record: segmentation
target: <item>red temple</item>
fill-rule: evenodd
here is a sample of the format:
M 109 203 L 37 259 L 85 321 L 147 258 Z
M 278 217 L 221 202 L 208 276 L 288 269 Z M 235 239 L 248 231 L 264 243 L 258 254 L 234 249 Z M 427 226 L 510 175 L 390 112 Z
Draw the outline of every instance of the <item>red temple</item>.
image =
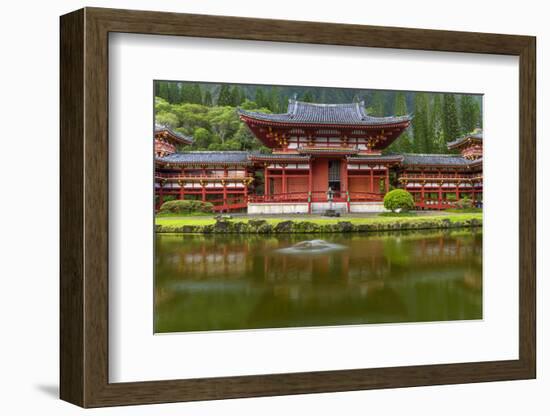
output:
M 411 124 L 412 116 L 376 117 L 367 115 L 363 103 L 337 104 L 315 104 L 290 100 L 287 113 L 269 114 L 238 110 L 240 118 L 263 144 L 271 149 L 271 153 L 222 151 L 218 152 L 178 152 L 177 149 L 193 140 L 158 125 L 155 130 L 156 182 L 157 207 L 168 194 L 183 200 L 193 198 L 212 202 L 218 211 L 245 210 L 252 214 L 306 213 L 322 212 L 328 208 L 327 192 L 331 189 L 333 196 L 333 208 L 344 213 L 383 211 L 383 196 L 392 187 L 401 187 L 412 193 L 419 209 L 446 209 L 466 195 L 480 204 L 482 197 L 482 135 L 480 131 L 449 143 L 449 149 L 461 151 L 461 155 L 413 154 L 381 154 Z

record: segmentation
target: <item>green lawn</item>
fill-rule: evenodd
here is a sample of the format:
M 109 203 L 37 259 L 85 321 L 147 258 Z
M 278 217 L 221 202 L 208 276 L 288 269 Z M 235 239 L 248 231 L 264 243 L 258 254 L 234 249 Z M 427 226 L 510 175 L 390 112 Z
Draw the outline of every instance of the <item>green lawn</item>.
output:
M 335 224 L 343 221 L 347 221 L 353 224 L 394 223 L 404 222 L 411 223 L 420 223 L 430 221 L 448 219 L 452 222 L 461 222 L 474 219 L 482 221 L 482 213 L 461 213 L 443 212 L 438 214 L 424 215 L 406 215 L 393 216 L 381 215 L 364 217 L 350 216 L 345 216 L 337 218 L 325 218 L 317 216 L 304 215 L 299 217 L 295 215 L 288 218 L 281 217 L 259 216 L 255 216 L 252 218 L 244 217 L 235 217 L 229 221 L 236 222 L 247 222 L 250 220 L 266 220 L 269 224 L 274 225 L 287 220 L 300 221 L 306 221 L 318 224 Z M 176 227 L 190 225 L 210 225 L 216 222 L 213 216 L 162 216 L 155 219 L 155 224 L 163 226 L 174 226 Z

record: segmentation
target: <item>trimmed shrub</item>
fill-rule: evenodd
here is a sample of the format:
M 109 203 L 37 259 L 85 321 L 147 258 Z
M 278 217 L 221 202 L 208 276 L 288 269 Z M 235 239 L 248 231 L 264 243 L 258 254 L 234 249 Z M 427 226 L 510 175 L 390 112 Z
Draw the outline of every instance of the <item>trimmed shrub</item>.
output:
M 414 209 L 415 205 L 414 200 L 411 194 L 405 190 L 401 189 L 396 189 L 387 193 L 384 198 L 384 206 L 385 208 L 394 212 L 399 209 L 402 211 L 408 211 Z
M 213 204 L 209 202 L 205 202 L 192 200 L 175 200 L 169 201 L 163 203 L 158 212 L 165 213 L 177 213 L 181 214 L 200 213 L 209 213 L 213 212 Z
M 466 197 L 464 197 L 462 198 L 456 202 L 456 207 L 459 209 L 465 209 L 472 208 L 473 206 L 473 202 L 470 198 Z

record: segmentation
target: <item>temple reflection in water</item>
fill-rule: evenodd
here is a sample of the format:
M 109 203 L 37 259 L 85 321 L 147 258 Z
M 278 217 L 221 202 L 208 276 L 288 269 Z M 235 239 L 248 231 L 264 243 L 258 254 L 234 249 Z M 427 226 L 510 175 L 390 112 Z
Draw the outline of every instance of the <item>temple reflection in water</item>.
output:
M 309 239 L 312 235 L 157 235 L 155 318 L 156 332 L 172 332 L 379 323 L 482 319 L 481 295 L 482 283 L 482 234 L 469 231 L 374 234 L 346 234 L 313 236 L 344 248 L 330 252 L 304 252 L 290 253 L 283 249 Z

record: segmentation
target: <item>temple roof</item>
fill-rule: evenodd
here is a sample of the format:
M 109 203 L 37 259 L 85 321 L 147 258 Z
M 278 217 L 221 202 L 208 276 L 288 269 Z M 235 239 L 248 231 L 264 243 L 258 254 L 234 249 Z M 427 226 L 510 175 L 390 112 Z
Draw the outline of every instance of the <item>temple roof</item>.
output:
M 238 113 L 242 116 L 251 118 L 262 121 L 289 124 L 353 125 L 376 126 L 406 122 L 412 119 L 411 115 L 384 117 L 375 117 L 367 114 L 363 102 L 340 104 L 330 104 L 308 103 L 290 99 L 286 113 L 270 114 L 248 111 L 242 109 L 238 109 Z
M 173 139 L 182 143 L 189 144 L 193 143 L 193 138 L 189 136 L 184 135 L 171 129 L 169 126 L 159 124 L 155 124 L 154 134 L 165 132 L 172 136 Z
M 464 143 L 472 139 L 479 141 L 483 141 L 483 133 L 481 129 L 476 129 L 474 132 L 463 136 L 456 139 L 447 143 L 447 148 L 452 149 L 458 147 Z
M 471 161 L 462 157 L 458 155 L 438 154 L 403 154 L 403 165 L 427 165 L 458 166 L 462 166 L 466 167 L 470 165 Z
M 250 153 L 246 151 L 194 151 L 192 152 L 175 153 L 156 159 L 158 161 L 156 162 L 174 164 L 218 164 L 222 165 L 227 164 L 236 164 L 240 165 L 247 164 L 251 164 L 248 158 Z
M 254 161 L 285 161 L 306 162 L 310 160 L 310 156 L 297 154 L 263 154 L 258 152 L 236 151 L 194 151 L 190 152 L 179 152 L 155 159 L 157 163 L 165 164 L 206 165 L 252 165 Z M 405 166 L 452 166 L 468 168 L 482 163 L 482 159 L 473 160 L 469 160 L 459 155 L 439 154 L 390 154 L 386 155 L 347 155 L 348 162 L 366 162 L 370 161 L 393 162 L 397 162 Z

